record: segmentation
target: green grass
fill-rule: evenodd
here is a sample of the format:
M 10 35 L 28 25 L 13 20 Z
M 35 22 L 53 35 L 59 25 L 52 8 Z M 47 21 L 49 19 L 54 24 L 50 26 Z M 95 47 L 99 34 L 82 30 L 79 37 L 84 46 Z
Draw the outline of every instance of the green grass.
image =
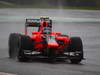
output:
M 16 4 L 8 5 L 0 3 L 0 8 L 46 8 L 55 9 L 59 9 L 59 7 L 55 6 L 56 7 L 50 6 L 40 6 L 36 5 L 38 6 L 30 5 L 14 5 Z M 88 10 L 100 10 L 100 6 L 99 8 L 97 7 L 61 7 L 64 9 L 75 9 Z
M 0 3 L 0 8 L 17 8 L 17 5 L 14 4 L 10 5 Z

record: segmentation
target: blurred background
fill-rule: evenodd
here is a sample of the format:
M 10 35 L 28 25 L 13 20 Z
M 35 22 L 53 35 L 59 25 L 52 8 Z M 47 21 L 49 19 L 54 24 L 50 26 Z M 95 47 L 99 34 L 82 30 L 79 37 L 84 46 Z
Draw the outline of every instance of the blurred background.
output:
M 18 75 L 100 75 L 100 32 L 100 0 L 0 0 L 0 72 L 12 73 Z M 82 38 L 84 51 L 84 58 L 85 56 L 86 60 L 84 60 L 79 64 L 78 65 L 70 64 L 67 62 L 59 62 L 54 64 L 44 63 L 43 61 L 29 62 L 25 63 L 24 61 L 23 63 L 11 60 L 7 57 L 9 57 L 8 53 L 9 47 L 8 49 L 9 43 L 8 45 L 9 35 L 12 33 L 20 33 L 24 34 L 25 23 L 25 19 L 28 18 L 34 18 L 38 17 L 39 18 L 41 16 L 49 16 L 53 21 L 53 31 L 56 32 L 61 32 L 64 34 L 71 36 L 78 36 Z
M 60 8 L 58 7 L 67 8 L 76 8 L 91 9 L 100 9 L 100 0 L 0 0 L 0 7 L 4 8 L 7 7 L 7 8 L 12 7 L 12 8 L 17 7 L 23 7 L 32 8 L 36 7 L 37 8 L 42 8 L 40 7 L 45 8 Z

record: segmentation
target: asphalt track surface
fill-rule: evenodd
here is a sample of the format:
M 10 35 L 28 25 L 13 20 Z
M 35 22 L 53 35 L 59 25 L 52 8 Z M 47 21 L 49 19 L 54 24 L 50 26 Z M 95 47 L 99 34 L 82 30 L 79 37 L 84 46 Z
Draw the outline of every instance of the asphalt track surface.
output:
M 0 9 L 0 72 L 11 73 L 19 75 L 100 75 L 100 11 L 80 10 L 74 10 L 50 9 L 11 9 L 7 8 L 9 9 Z M 61 32 L 70 36 L 80 36 L 82 39 L 84 47 L 84 56 L 86 59 L 87 60 L 83 60 L 80 64 L 71 64 L 67 61 L 58 61 L 55 63 L 48 63 L 47 61 L 41 60 L 36 60 L 28 62 L 17 62 L 19 61 L 9 59 L 8 52 L 8 38 L 10 33 L 17 32 L 22 33 L 24 32 L 24 28 L 25 18 L 29 18 L 29 17 L 33 18 L 39 16 L 49 16 L 54 20 L 53 23 L 53 31 L 60 32 Z

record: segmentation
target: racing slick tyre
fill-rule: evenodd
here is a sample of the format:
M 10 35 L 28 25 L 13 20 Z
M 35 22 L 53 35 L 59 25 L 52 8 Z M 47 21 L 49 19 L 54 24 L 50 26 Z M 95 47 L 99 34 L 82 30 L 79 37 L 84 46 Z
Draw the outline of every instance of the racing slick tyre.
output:
M 71 56 L 70 54 L 70 59 L 71 63 L 76 64 L 80 63 L 82 61 L 83 57 L 83 46 L 82 41 L 80 37 L 71 37 L 71 41 L 69 45 L 69 48 L 68 49 L 71 54 L 71 52 L 74 53 L 74 56 Z
M 32 42 L 28 36 L 26 36 L 16 33 L 12 33 L 11 35 L 10 33 L 9 41 L 8 45 L 9 43 L 9 57 L 15 59 L 17 58 L 19 61 L 27 61 L 28 59 L 24 53 L 24 50 L 32 50 Z
M 19 38 L 20 34 L 16 33 L 11 33 L 9 37 L 8 46 L 9 44 L 9 57 L 12 58 L 16 58 L 16 57 L 18 54 L 19 49 L 18 48 L 19 42 Z
M 23 35 L 21 35 L 20 42 L 20 48 L 18 54 L 18 60 L 22 62 L 28 61 L 29 59 L 29 57 L 25 54 L 25 50 L 28 52 L 32 52 L 33 43 L 31 39 L 30 41 L 30 37 Z

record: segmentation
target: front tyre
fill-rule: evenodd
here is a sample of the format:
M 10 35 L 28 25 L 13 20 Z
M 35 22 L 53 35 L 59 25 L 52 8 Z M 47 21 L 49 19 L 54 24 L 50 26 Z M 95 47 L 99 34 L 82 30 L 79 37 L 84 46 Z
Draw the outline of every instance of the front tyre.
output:
M 19 44 L 20 34 L 16 33 L 11 33 L 9 37 L 8 45 L 9 47 L 9 57 L 15 59 L 17 57 L 19 49 Z
M 25 50 L 28 50 L 30 53 L 32 51 L 33 43 L 31 39 L 30 41 L 30 37 L 23 35 L 22 35 L 20 39 L 20 49 L 18 55 L 18 59 L 19 61 L 24 62 L 29 60 L 29 57 L 25 54 Z
M 70 54 L 72 52 L 73 54 L 74 52 L 74 56 L 72 56 L 70 55 L 70 59 L 71 63 L 76 64 L 80 63 L 82 61 L 83 57 L 83 46 L 82 41 L 80 37 L 71 37 L 71 39 L 68 50 L 69 50 Z
M 9 37 L 8 46 L 9 44 L 9 49 L 8 54 L 9 52 L 9 58 L 14 59 L 18 59 L 20 61 L 28 61 L 29 57 L 28 59 L 24 53 L 24 50 L 30 50 L 31 52 L 33 45 L 33 43 L 31 39 L 30 41 L 30 37 L 16 33 L 11 33 Z

